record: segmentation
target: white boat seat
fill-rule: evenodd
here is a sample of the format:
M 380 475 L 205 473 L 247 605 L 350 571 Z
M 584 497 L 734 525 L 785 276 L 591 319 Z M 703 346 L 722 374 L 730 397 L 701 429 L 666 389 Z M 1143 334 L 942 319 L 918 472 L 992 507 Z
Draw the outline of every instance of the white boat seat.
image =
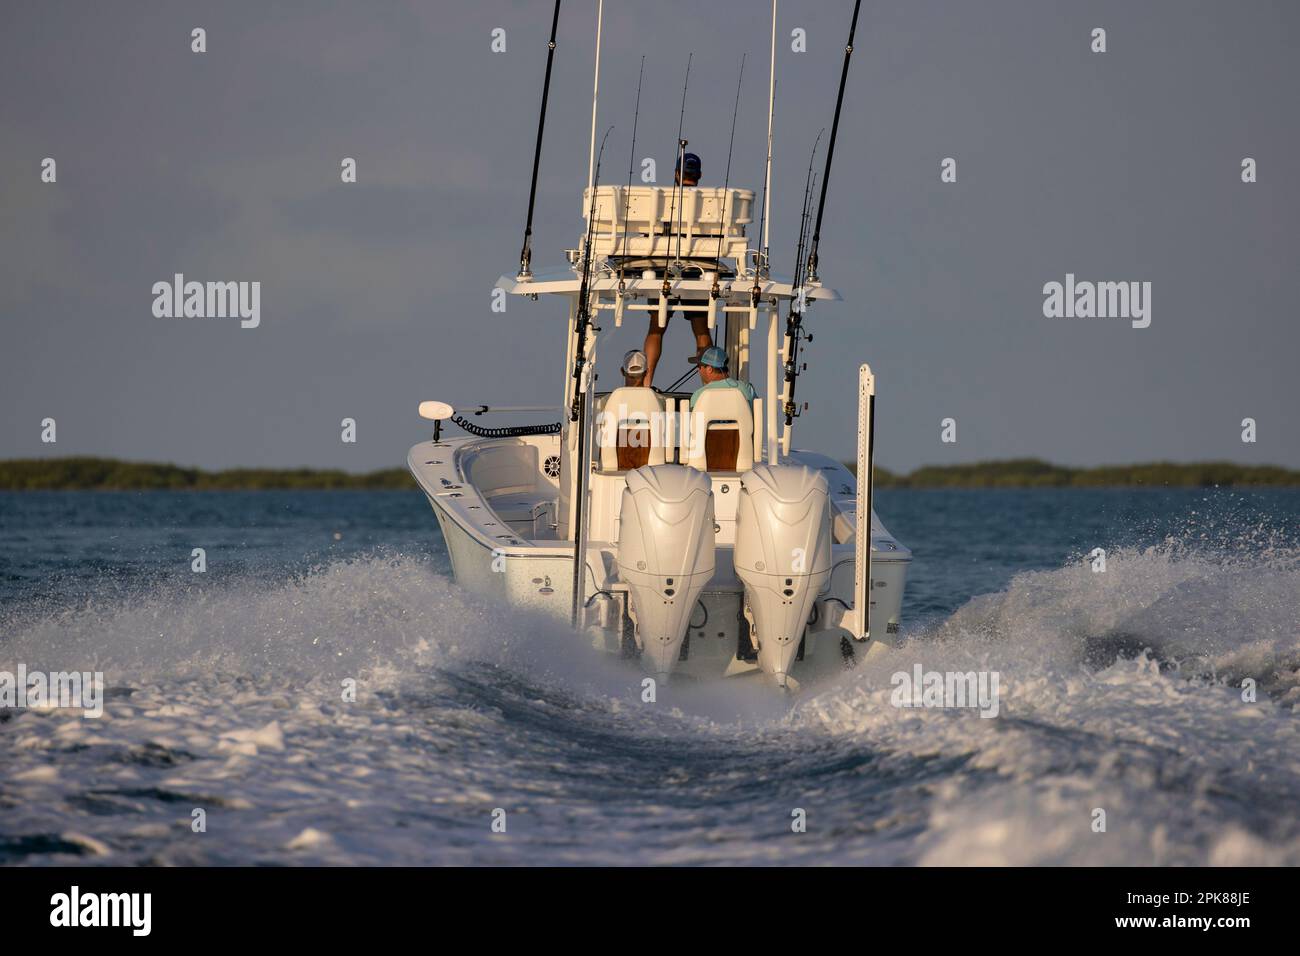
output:
M 649 387 L 622 387 L 611 391 L 599 413 L 595 430 L 596 442 L 600 450 L 600 468 L 606 472 L 626 471 L 649 465 L 664 464 L 667 460 L 665 441 L 666 432 L 664 410 L 660 396 Z
M 687 465 L 703 471 L 745 472 L 754 467 L 754 434 L 753 409 L 740 388 L 713 388 L 699 393 L 695 407 L 691 413 Z

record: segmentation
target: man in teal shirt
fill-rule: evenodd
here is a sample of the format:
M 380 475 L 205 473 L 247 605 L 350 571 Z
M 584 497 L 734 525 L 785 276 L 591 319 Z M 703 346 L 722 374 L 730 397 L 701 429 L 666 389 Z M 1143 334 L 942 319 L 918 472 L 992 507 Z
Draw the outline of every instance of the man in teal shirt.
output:
M 699 358 L 699 368 L 700 376 L 704 384 L 694 392 L 690 400 L 690 409 L 693 410 L 700 395 L 704 390 L 723 388 L 738 388 L 748 401 L 752 402 L 755 396 L 755 390 L 749 383 L 736 380 L 729 376 L 726 352 L 721 347 L 713 346 L 706 349 Z

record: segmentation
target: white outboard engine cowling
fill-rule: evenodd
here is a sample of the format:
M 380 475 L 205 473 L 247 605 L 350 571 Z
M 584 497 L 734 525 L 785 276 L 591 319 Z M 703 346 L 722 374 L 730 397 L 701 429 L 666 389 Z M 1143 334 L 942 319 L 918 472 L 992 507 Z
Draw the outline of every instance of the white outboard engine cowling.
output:
M 701 590 L 714 574 L 715 560 L 714 505 L 710 480 L 697 469 L 671 464 L 660 464 L 629 471 L 622 497 L 617 558 L 619 576 L 629 587 L 638 643 L 654 674 L 668 675 L 676 663 Z
M 827 481 L 817 470 L 801 465 L 761 465 L 742 476 L 737 515 L 734 569 L 743 583 L 757 643 L 759 666 L 783 687 L 802 638 L 816 597 L 826 587 L 831 571 L 831 528 Z

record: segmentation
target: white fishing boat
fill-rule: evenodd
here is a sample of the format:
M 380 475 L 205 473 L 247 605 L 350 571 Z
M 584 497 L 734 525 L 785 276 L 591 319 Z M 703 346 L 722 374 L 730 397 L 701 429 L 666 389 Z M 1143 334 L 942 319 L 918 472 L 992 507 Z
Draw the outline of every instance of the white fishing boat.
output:
M 897 634 L 910 552 L 889 533 L 871 508 L 876 377 L 864 363 L 855 383 L 820 383 L 819 403 L 857 406 L 857 469 L 830 456 L 793 447 L 793 427 L 803 408 L 794 401 L 806 312 L 842 300 L 817 277 L 817 248 L 839 112 L 837 104 L 815 228 L 800 244 L 800 274 L 784 280 L 768 270 L 766 207 L 761 238 L 750 234 L 757 206 L 752 188 L 599 184 L 593 103 L 592 163 L 583 200 L 584 229 L 564 268 L 534 273 L 531 267 L 532 204 L 518 275 L 502 276 L 497 286 L 513 296 L 566 303 L 549 321 L 565 323 L 564 361 L 554 384 L 559 422 L 542 426 L 497 426 L 489 416 L 542 409 L 425 401 L 419 414 L 435 422 L 433 439 L 413 446 L 407 464 L 437 516 L 459 585 L 568 620 L 597 649 L 627 658 L 658 678 L 764 675 L 783 688 L 850 665 Z M 620 355 L 602 355 L 602 338 L 634 317 L 664 326 L 673 312 L 706 317 L 713 342 L 724 351 L 730 379 L 753 384 L 754 399 L 737 387 L 705 389 L 691 403 L 693 388 L 620 385 Z M 462 437 L 441 434 L 448 420 L 470 432 Z M 678 136 L 679 167 L 688 144 Z

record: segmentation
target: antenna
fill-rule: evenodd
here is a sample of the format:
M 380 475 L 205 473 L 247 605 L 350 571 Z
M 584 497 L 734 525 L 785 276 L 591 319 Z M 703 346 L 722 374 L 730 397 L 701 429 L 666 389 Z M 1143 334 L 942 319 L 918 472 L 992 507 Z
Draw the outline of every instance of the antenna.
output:
M 548 52 L 531 181 L 529 202 L 523 246 L 521 251 L 519 279 L 531 277 L 531 246 L 532 228 L 540 158 L 549 93 L 560 5 L 560 0 L 555 1 L 550 37 L 548 44 Z

